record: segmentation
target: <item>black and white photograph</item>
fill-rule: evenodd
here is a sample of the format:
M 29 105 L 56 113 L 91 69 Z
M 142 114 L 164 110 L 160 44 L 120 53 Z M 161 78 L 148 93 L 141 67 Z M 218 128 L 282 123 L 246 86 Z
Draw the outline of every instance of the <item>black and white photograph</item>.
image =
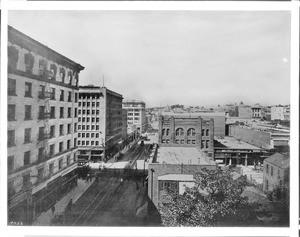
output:
M 7 226 L 102 227 L 290 227 L 290 152 L 291 80 L 291 11 L 285 10 L 259 11 L 252 10 L 222 11 L 182 10 L 122 10 L 9 10 L 7 32 L 7 113 Z

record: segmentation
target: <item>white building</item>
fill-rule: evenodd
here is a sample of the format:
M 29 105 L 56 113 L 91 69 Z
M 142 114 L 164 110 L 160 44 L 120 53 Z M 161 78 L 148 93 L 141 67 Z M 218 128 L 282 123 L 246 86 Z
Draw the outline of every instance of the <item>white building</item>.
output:
M 138 133 L 142 133 L 145 132 L 146 126 L 146 117 L 145 104 L 143 101 L 135 100 L 124 100 L 123 103 L 123 109 L 126 109 L 127 111 L 127 117 L 128 131 L 128 135 L 136 130 Z
M 280 106 L 272 106 L 271 109 L 271 120 L 290 120 L 290 106 L 284 106 L 278 105 Z

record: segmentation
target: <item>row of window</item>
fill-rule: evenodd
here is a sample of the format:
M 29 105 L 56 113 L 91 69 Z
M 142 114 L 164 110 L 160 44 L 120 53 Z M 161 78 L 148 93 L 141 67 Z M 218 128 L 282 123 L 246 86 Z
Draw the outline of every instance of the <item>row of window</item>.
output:
M 180 141 L 180 139 L 176 139 L 175 142 L 177 144 L 196 144 L 196 140 L 186 140 L 186 143 L 185 140 L 181 139 Z M 209 142 L 211 141 L 207 140 L 202 140 L 201 143 L 201 148 L 209 148 Z M 169 139 L 162 139 L 162 143 L 168 143 L 166 144 L 170 143 L 170 140 Z
M 94 106 L 99 107 L 100 106 L 100 102 L 79 102 L 79 104 L 77 105 L 81 106 L 86 107 L 84 106 L 90 107 L 92 104 L 92 107 L 96 107 Z
M 79 117 L 78 118 L 78 122 L 82 122 L 80 121 L 85 122 L 91 122 L 89 121 L 94 122 L 98 122 L 101 120 L 99 118 L 91 117 L 93 118 L 87 117 L 88 118 L 82 117 L 83 118 Z
M 91 115 L 89 114 L 96 115 L 94 114 L 99 115 L 100 111 L 99 109 L 95 110 L 83 110 L 79 109 L 78 112 L 78 114 L 82 114 L 80 113 L 84 114 Z
M 99 146 L 99 141 L 78 141 L 78 146 L 91 146 L 89 145 L 94 146 Z
M 38 140 L 41 141 L 55 137 L 55 125 L 51 125 L 50 128 L 49 134 L 48 135 L 46 130 L 45 132 L 45 127 L 40 127 L 39 130 L 38 136 Z M 8 136 L 7 145 L 8 147 L 12 147 L 16 145 L 16 141 L 15 130 L 8 130 Z M 33 142 L 32 139 L 32 129 L 30 128 L 25 128 L 24 131 L 24 144 L 25 144 Z M 65 135 L 65 128 L 64 124 L 60 124 L 62 125 L 59 125 L 59 136 L 61 136 Z M 67 134 L 71 134 L 72 132 L 72 127 L 71 123 L 69 124 L 67 124 Z M 75 123 L 74 126 L 74 133 L 77 132 L 76 126 L 77 128 L 77 123 Z
M 55 106 L 51 106 L 50 109 L 50 113 L 48 113 L 45 111 L 46 107 L 44 106 L 39 106 L 38 119 L 43 119 L 47 118 L 54 119 L 56 118 L 55 110 Z M 17 109 L 15 104 L 8 104 L 8 121 L 16 121 L 16 113 Z M 24 108 L 25 111 L 24 120 L 31 120 L 33 119 L 32 114 L 32 105 L 25 105 Z M 59 118 L 64 118 L 65 116 L 65 107 L 60 107 Z M 67 111 L 67 118 L 72 118 L 72 108 L 70 107 L 68 107 L 66 113 Z M 75 108 L 74 111 L 74 116 L 76 119 L 77 115 L 77 108 Z
M 49 72 L 47 69 L 47 61 L 44 59 L 38 59 L 39 61 L 38 60 L 39 71 L 36 73 L 40 76 L 46 77 L 48 79 L 52 80 L 56 80 L 56 78 L 58 71 L 57 67 L 55 64 L 51 63 Z M 17 63 L 19 59 L 19 54 L 17 49 L 13 46 L 9 46 L 8 49 L 8 65 L 9 69 L 16 69 L 17 67 Z M 33 74 L 33 69 L 36 58 L 30 53 L 25 53 L 24 58 L 25 70 L 28 74 L 29 73 Z M 73 76 L 75 75 L 76 85 L 78 80 L 78 75 L 75 71 L 73 75 L 72 71 L 69 71 L 67 75 L 68 82 L 66 82 L 70 85 L 72 85 Z M 63 83 L 65 83 L 66 71 L 62 66 L 59 71 L 59 75 Z
M 92 126 L 88 125 L 78 125 L 78 130 L 99 130 L 100 126 L 98 125 L 90 125 Z
M 176 128 L 175 135 L 178 136 L 184 136 L 184 134 L 185 136 L 184 129 L 180 128 L 178 128 L 177 130 Z M 189 136 L 195 136 L 196 134 L 195 129 L 193 128 L 191 128 L 187 130 L 187 134 L 186 135 Z M 170 129 L 162 129 L 162 136 L 169 136 L 170 134 Z M 209 136 L 209 129 L 202 129 L 201 131 L 201 135 L 204 136 Z
M 56 89 L 52 87 L 51 87 L 49 92 L 46 91 L 46 87 L 44 85 L 40 85 L 39 88 L 38 94 L 38 98 L 41 99 L 49 98 L 52 100 L 56 100 Z M 10 79 L 9 77 L 8 82 L 8 95 L 11 96 L 17 96 L 17 91 L 16 80 L 14 79 Z M 27 97 L 32 98 L 33 96 L 32 85 L 33 84 L 29 82 L 25 82 L 24 89 L 24 97 Z M 61 101 L 65 101 L 65 90 L 60 89 L 60 93 L 59 100 Z M 68 102 L 72 102 L 72 92 L 70 91 L 66 91 L 68 92 L 67 99 Z M 77 99 L 78 93 L 75 93 L 75 102 L 77 102 Z
M 55 153 L 55 144 L 51 144 L 49 147 L 49 152 L 50 153 L 46 154 L 45 149 L 45 147 L 42 147 L 38 148 L 38 157 L 37 155 L 38 160 L 45 160 L 45 158 L 50 158 L 57 154 L 62 153 L 63 151 L 71 149 L 71 139 L 69 139 L 68 141 L 67 139 L 66 147 L 65 147 L 64 141 L 59 142 L 59 148 L 58 153 Z M 23 157 L 23 165 L 24 167 L 28 166 L 35 160 L 32 154 L 32 150 L 27 150 L 29 151 L 25 151 Z M 10 172 L 14 170 L 15 168 L 15 158 L 13 155 L 8 157 L 8 171 Z M 77 143 L 77 139 L 75 137 L 73 147 L 76 147 Z
M 134 113 L 130 112 L 126 115 L 131 116 L 140 116 L 140 113 Z
M 78 137 L 86 138 L 84 137 L 88 138 L 91 137 L 92 138 L 97 137 L 95 138 L 99 138 L 99 133 L 78 133 Z

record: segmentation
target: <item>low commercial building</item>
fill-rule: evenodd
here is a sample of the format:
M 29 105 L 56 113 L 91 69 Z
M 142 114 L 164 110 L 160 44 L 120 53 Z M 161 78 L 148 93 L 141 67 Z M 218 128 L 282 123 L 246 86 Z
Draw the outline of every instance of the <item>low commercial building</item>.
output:
M 79 153 L 78 158 L 85 160 L 90 160 L 94 161 L 105 160 L 107 155 L 118 152 L 118 147 L 123 141 L 124 136 L 123 131 L 123 119 L 122 102 L 123 98 L 122 95 L 112 91 L 104 87 L 90 85 L 88 86 L 80 86 L 79 89 L 78 118 L 78 149 Z
M 164 146 L 160 146 L 157 151 L 151 163 L 148 164 L 148 195 L 150 199 L 157 208 L 158 204 L 164 202 L 164 198 L 166 189 L 170 188 L 174 191 L 181 194 L 185 191 L 185 187 L 190 187 L 194 185 L 194 181 L 196 173 L 201 172 L 202 169 L 216 169 L 217 167 L 216 163 L 209 157 L 204 154 L 201 150 L 196 147 L 183 147 L 178 146 L 176 147 Z
M 272 106 L 271 109 L 271 120 L 275 120 L 288 121 L 290 120 L 290 106 L 285 106 L 279 105 L 277 106 Z
M 77 156 L 77 109 L 79 73 L 84 67 L 13 28 L 9 26 L 8 31 L 8 124 L 7 128 L 8 180 L 8 223 L 20 222 L 24 225 L 32 223 L 43 211 L 47 210 L 73 186 L 76 180 Z
M 289 156 L 286 156 L 279 153 L 275 153 L 275 154 L 271 156 L 264 160 L 263 167 L 264 165 L 263 178 L 264 182 L 263 183 L 263 189 L 265 192 L 270 191 L 277 187 L 287 188 L 289 191 L 289 180 L 290 174 L 289 170 L 290 166 L 290 161 Z

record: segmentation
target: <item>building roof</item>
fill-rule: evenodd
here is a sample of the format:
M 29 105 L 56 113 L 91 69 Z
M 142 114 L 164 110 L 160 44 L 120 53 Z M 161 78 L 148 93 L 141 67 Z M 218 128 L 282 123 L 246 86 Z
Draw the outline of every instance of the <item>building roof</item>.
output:
M 194 180 L 193 175 L 181 174 L 168 174 L 164 175 L 160 176 L 159 175 L 158 180 L 175 181 L 188 181 L 193 182 Z
M 16 44 L 46 58 L 51 59 L 51 60 L 63 65 L 66 64 L 70 67 L 76 68 L 79 72 L 80 71 L 84 69 L 84 67 L 70 59 L 59 53 L 55 51 L 43 44 L 37 41 L 21 32 L 10 26 L 8 26 L 8 41 L 12 43 L 12 44 Z
M 234 149 L 249 149 L 253 150 L 256 149 L 260 149 L 260 148 L 245 142 L 240 140 L 235 139 L 237 138 L 232 137 L 224 136 L 226 137 L 218 138 L 220 137 L 215 137 L 214 139 L 219 142 L 223 145 L 227 147 L 227 148 Z
M 106 91 L 107 94 L 115 95 L 114 96 L 123 98 L 123 96 L 122 95 L 118 93 L 108 89 L 105 87 L 96 86 L 92 85 L 89 85 L 85 86 L 79 86 L 79 93 L 103 93 L 103 91 Z
M 221 117 L 225 117 L 225 112 L 200 112 L 190 113 L 186 112 L 182 113 L 168 112 L 162 112 L 163 117 L 164 116 L 168 116 L 183 117 L 214 117 L 218 116 Z
M 264 160 L 264 163 L 267 162 L 277 166 L 284 169 L 287 168 L 289 168 L 290 164 L 290 160 L 289 157 L 287 157 L 279 153 L 276 153 L 272 155 Z
M 167 146 L 165 147 L 159 147 L 157 157 L 157 162 L 161 164 L 176 164 L 195 165 L 215 165 L 216 163 L 208 157 L 204 156 L 196 147 L 183 147 Z

